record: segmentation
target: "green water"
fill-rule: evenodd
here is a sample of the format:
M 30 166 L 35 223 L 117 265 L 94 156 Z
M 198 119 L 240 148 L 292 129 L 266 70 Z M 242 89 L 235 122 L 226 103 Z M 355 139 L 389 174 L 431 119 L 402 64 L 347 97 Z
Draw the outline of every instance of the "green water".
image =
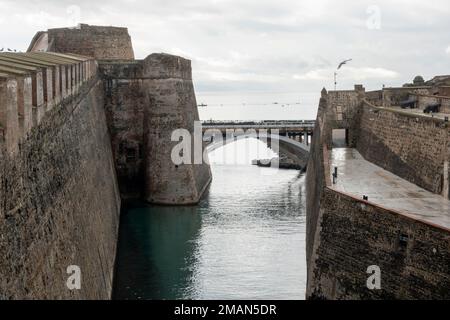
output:
M 164 207 L 139 204 L 125 208 L 122 213 L 114 290 L 114 298 L 119 299 L 304 299 L 306 283 L 305 240 L 304 176 L 295 171 L 237 165 L 212 166 L 214 178 L 209 190 L 198 206 L 188 207 Z

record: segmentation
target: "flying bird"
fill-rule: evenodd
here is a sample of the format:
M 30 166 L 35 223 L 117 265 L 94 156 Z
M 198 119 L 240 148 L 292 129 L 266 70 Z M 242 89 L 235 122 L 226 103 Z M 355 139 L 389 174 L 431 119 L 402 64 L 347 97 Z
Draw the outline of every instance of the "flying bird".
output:
M 338 70 L 344 65 L 353 60 L 351 59 L 347 59 L 349 60 L 345 60 L 339 64 L 338 69 L 337 67 Z

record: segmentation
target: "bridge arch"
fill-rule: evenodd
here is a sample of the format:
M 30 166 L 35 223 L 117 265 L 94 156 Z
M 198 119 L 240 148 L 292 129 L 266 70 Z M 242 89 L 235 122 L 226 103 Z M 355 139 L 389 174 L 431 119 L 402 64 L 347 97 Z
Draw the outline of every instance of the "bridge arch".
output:
M 276 153 L 281 157 L 286 157 L 290 159 L 295 163 L 303 168 L 305 168 L 309 158 L 309 140 L 312 138 L 315 121 L 303 120 L 276 120 L 254 121 L 217 121 L 211 120 L 202 122 L 202 129 L 204 141 L 207 145 L 205 152 L 209 153 L 232 142 L 238 141 L 242 139 L 255 138 L 264 142 Z M 272 145 L 276 140 L 275 151 Z
M 279 134 L 256 133 L 256 131 L 249 131 L 232 136 L 224 137 L 220 130 L 212 130 L 203 137 L 207 140 L 206 143 L 210 142 L 206 147 L 205 152 L 210 153 L 227 145 L 242 140 L 252 138 L 256 139 L 265 143 L 274 153 L 278 154 L 280 159 L 289 159 L 290 166 L 294 165 L 305 170 L 309 157 L 309 146 L 303 143 Z
M 228 144 L 233 143 L 241 139 L 255 138 L 256 139 L 261 140 L 263 139 L 266 143 L 272 140 L 275 140 L 279 142 L 279 145 L 283 144 L 291 146 L 300 152 L 305 153 L 310 153 L 310 148 L 307 144 L 294 140 L 282 135 L 277 134 L 257 133 L 255 136 L 255 133 L 247 132 L 232 137 L 234 138 L 223 138 L 223 133 L 219 130 L 216 135 L 212 135 L 213 141 L 208 144 L 206 148 L 209 153 L 222 147 Z M 217 142 L 214 137 L 218 135 L 222 135 L 222 139 L 217 139 Z

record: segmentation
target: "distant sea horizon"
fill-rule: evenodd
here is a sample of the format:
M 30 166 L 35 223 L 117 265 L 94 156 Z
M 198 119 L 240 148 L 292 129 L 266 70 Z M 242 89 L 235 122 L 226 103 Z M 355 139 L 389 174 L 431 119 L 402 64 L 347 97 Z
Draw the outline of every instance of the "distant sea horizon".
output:
M 196 92 L 196 96 L 200 118 L 202 120 L 315 120 L 316 118 L 320 96 L 320 92 L 292 93 L 245 92 L 239 93 L 234 92 L 230 93 L 222 92 Z

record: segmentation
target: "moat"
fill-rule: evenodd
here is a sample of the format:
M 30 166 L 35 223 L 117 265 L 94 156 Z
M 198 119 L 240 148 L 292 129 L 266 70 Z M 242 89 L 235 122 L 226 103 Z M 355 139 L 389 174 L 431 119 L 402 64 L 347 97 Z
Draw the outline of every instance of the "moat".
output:
M 113 298 L 118 299 L 304 299 L 306 287 L 304 181 L 304 176 L 294 170 L 278 170 L 247 165 L 212 165 L 214 178 L 209 190 L 198 206 L 167 207 L 138 204 L 125 208 L 122 214 Z

